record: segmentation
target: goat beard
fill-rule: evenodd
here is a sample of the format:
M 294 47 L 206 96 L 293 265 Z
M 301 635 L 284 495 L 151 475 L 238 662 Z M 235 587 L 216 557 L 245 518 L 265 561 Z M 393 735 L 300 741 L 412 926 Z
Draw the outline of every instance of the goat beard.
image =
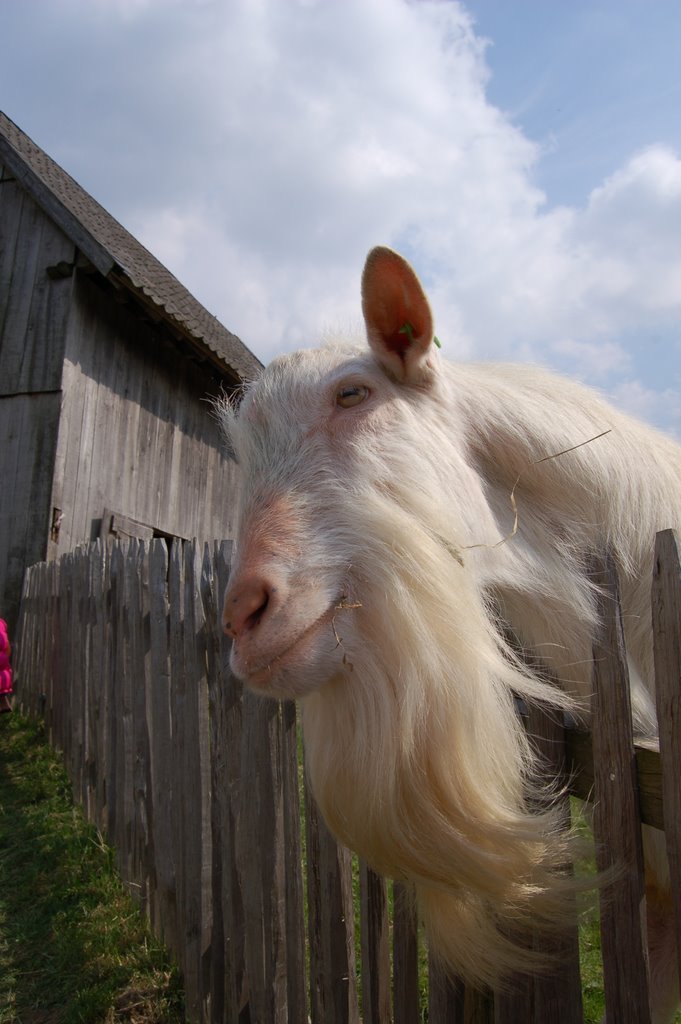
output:
M 524 669 L 507 648 L 470 570 L 445 556 L 436 538 L 416 534 L 413 520 L 394 516 L 388 525 L 384 509 L 368 535 L 385 550 L 369 552 L 374 576 L 362 582 L 359 616 L 345 646 L 352 671 L 343 672 L 302 702 L 307 774 L 325 821 L 335 836 L 379 873 L 412 885 L 431 951 L 451 972 L 473 983 L 498 987 L 511 972 L 537 970 L 543 959 L 525 940 L 531 928 L 554 928 L 574 919 L 576 883 L 566 867 L 572 844 L 547 787 L 536 784 L 537 763 L 514 705 L 514 693 L 560 705 L 567 699 Z M 384 524 L 382 543 L 377 529 Z

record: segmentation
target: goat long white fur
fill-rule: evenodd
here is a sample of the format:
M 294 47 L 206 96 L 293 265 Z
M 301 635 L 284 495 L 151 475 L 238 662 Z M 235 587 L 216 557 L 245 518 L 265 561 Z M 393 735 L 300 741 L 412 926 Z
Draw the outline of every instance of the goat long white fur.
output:
M 387 248 L 376 248 L 367 259 L 361 288 L 369 348 L 331 345 L 274 359 L 237 408 L 222 407 L 224 427 L 243 474 L 236 556 L 224 605 L 224 628 L 234 639 L 231 664 L 235 673 L 262 695 L 301 700 L 308 771 L 316 798 L 331 831 L 381 873 L 413 883 L 430 944 L 447 965 L 470 980 L 495 985 L 511 970 L 532 969 L 532 956 L 508 936 L 524 923 L 560 921 L 570 900 L 570 883 L 561 873 L 567 842 L 551 807 L 537 814 L 537 765 L 514 708 L 514 694 L 564 707 L 574 701 L 588 708 L 592 640 L 598 626 L 595 591 L 586 569 L 590 555 L 610 546 L 619 570 L 636 729 L 642 734 L 655 734 L 650 599 L 653 542 L 657 529 L 681 526 L 681 449 L 667 437 L 613 410 L 592 391 L 541 370 L 517 366 L 449 364 L 433 348 L 433 320 L 424 292 L 407 262 Z M 679 989 L 668 947 L 653 965 L 656 1021 L 666 1020 Z M 560 690 L 518 661 L 507 641 L 503 623 L 560 681 Z M 660 869 L 650 880 L 665 907 L 668 881 Z

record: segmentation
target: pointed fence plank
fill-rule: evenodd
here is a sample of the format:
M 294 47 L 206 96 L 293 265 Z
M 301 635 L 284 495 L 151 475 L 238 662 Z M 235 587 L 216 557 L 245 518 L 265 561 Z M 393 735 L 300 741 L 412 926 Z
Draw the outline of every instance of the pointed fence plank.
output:
M 186 591 L 185 586 L 185 562 L 182 543 L 172 542 L 168 571 L 168 593 L 170 616 L 170 679 L 173 756 L 171 770 L 172 803 L 171 822 L 177 882 L 177 912 L 180 961 L 185 987 L 185 997 L 188 1015 L 200 1020 L 201 993 L 197 947 L 198 926 L 195 901 L 192 905 L 194 881 L 189 876 L 193 866 L 187 856 L 189 820 L 197 796 L 194 777 L 187 781 L 185 770 L 188 736 L 187 720 L 188 709 L 185 631 L 188 627 L 185 618 Z
M 420 1008 L 418 924 L 412 889 L 394 881 L 393 886 L 393 990 L 394 1020 L 395 1024 L 411 1024 L 419 1019 Z
M 131 689 L 133 763 L 132 767 L 133 801 L 131 880 L 145 913 L 149 913 L 149 892 L 152 884 L 153 852 L 150 819 L 153 813 L 151 798 L 149 739 L 147 715 L 147 695 L 149 687 L 149 612 L 148 579 L 145 546 L 139 540 L 132 540 L 129 545 L 126 563 L 126 590 L 128 594 Z
M 593 650 L 593 681 L 592 726 L 594 761 L 594 830 L 597 866 L 602 871 L 617 870 L 617 878 L 601 903 L 601 933 L 605 991 L 608 1017 L 620 1024 L 646 1024 L 650 1021 L 647 954 L 645 931 L 645 895 L 640 818 L 636 777 L 628 674 L 616 571 L 611 557 L 594 562 L 592 579 L 601 589 L 598 608 L 603 630 Z
M 195 795 L 197 815 L 197 828 L 192 837 L 198 887 L 199 909 L 199 965 L 201 984 L 202 1014 L 207 1016 L 210 1000 L 211 938 L 212 930 L 212 888 L 211 803 L 210 784 L 211 776 L 209 714 L 205 617 L 200 591 L 202 550 L 197 540 L 185 544 L 186 569 L 185 584 L 191 596 L 191 605 L 185 604 L 185 615 L 191 606 L 194 631 L 185 631 L 185 644 L 189 644 L 186 665 L 193 657 L 194 667 L 190 678 L 191 714 L 192 735 L 187 749 L 188 765 L 196 769 L 198 785 Z M 189 568 L 191 563 L 191 581 Z
M 53 735 L 56 723 L 56 717 L 61 708 L 61 695 L 63 680 L 61 668 L 61 638 L 59 630 L 59 623 L 61 596 L 61 577 L 62 567 L 60 563 L 55 562 L 48 564 L 49 588 L 49 625 L 50 631 L 49 654 L 45 664 L 49 665 L 49 676 L 45 681 L 45 693 L 48 694 L 50 712 L 49 717 L 49 732 Z
M 63 752 L 66 766 L 74 785 L 74 795 L 78 798 L 80 794 L 79 779 L 79 766 L 82 722 L 79 712 L 80 697 L 81 653 L 80 647 L 77 643 L 78 635 L 77 583 L 76 576 L 76 553 L 71 551 L 66 557 L 63 593 L 65 597 L 60 608 L 60 638 L 63 654 L 61 669 L 63 674 L 62 703 L 60 710 L 60 746 Z M 66 678 L 66 668 L 68 664 L 68 682 Z
M 147 710 L 149 730 L 149 779 L 151 810 L 151 838 L 154 857 L 154 886 L 151 895 L 150 913 L 155 930 L 179 960 L 180 942 L 177 919 L 177 889 L 172 808 L 179 795 L 173 790 L 172 765 L 175 754 L 172 728 L 169 627 L 169 605 L 167 592 L 168 550 L 165 540 L 153 540 L 150 546 L 148 558 L 150 675 L 147 699 Z
M 79 747 L 76 755 L 78 762 L 77 786 L 78 792 L 76 797 L 80 802 L 86 816 L 89 817 L 89 773 L 91 754 L 91 736 L 90 731 L 92 691 L 91 650 L 92 615 L 92 604 L 90 588 L 90 559 L 87 547 L 83 546 L 76 550 L 75 565 L 75 583 L 76 589 L 75 602 L 77 609 L 76 621 L 79 634 L 76 643 L 80 653 L 77 686 L 78 693 Z
M 659 743 L 662 762 L 663 810 L 673 900 L 675 912 L 678 971 L 681 978 L 681 787 L 679 783 L 678 753 L 681 749 L 681 570 L 679 539 L 674 531 L 668 530 L 658 534 L 656 544 L 652 598 L 657 712 L 659 727 Z
M 105 629 L 105 646 L 102 652 L 100 686 L 102 694 L 103 716 L 100 729 L 102 762 L 101 779 L 98 785 L 100 807 L 99 824 L 111 842 L 108 826 L 114 781 L 115 760 L 111 745 L 111 724 L 113 717 L 112 691 L 114 666 L 112 656 L 114 645 L 114 638 L 112 602 L 112 545 L 106 544 L 103 566 L 102 601 L 101 612 L 106 624 Z
M 239 824 L 236 839 L 237 864 L 241 885 L 245 925 L 245 959 L 251 1019 L 285 1024 L 287 1017 L 286 941 L 284 851 L 283 792 L 281 756 L 281 709 L 279 704 L 244 693 L 243 702 L 241 765 L 240 774 L 245 793 L 241 802 Z
M 131 590 L 131 571 L 130 562 L 132 543 L 127 541 L 120 549 L 119 666 L 117 684 L 120 742 L 118 747 L 120 770 L 118 790 L 117 825 L 117 836 L 116 849 L 119 866 L 124 880 L 129 883 L 134 882 L 135 783 L 134 712 L 135 672 L 133 635 L 135 616 L 132 608 L 133 594 Z
M 205 1018 L 210 989 L 210 967 L 211 891 L 209 779 L 208 770 L 208 699 L 205 672 L 205 638 L 198 580 L 199 569 L 196 543 L 174 543 L 171 548 L 168 578 L 170 613 L 171 710 L 172 715 L 173 759 L 171 778 L 172 792 L 172 820 L 177 881 L 178 918 L 188 1014 L 200 1020 Z
M 67 669 L 70 633 L 69 624 L 73 621 L 72 608 L 72 555 L 67 553 L 60 568 L 60 592 L 57 611 L 58 615 L 57 632 L 55 639 L 55 648 L 57 656 L 57 664 L 56 681 L 58 682 L 59 698 L 54 706 L 54 723 L 55 746 L 63 752 L 66 764 L 69 764 L 71 751 L 70 742 L 70 733 L 65 724 L 70 718 L 72 703 L 71 687 L 67 685 Z
M 310 953 L 311 1024 L 360 1024 L 355 970 L 354 921 L 352 894 L 352 860 L 348 850 L 338 845 L 321 818 L 306 781 L 305 790 L 305 804 L 308 884 L 308 937 Z
M 229 997 L 226 971 L 224 882 L 223 877 L 227 870 L 223 857 L 223 845 L 226 839 L 226 833 L 224 789 L 219 752 L 222 741 L 223 709 L 223 687 L 217 592 L 217 561 L 219 553 L 212 554 L 208 545 L 205 544 L 201 569 L 200 591 L 206 626 L 206 645 L 211 761 L 211 798 L 210 807 L 212 872 L 211 877 L 212 925 L 210 971 L 210 1019 L 217 1024 L 225 1019 L 234 1019 L 233 1012 L 226 1018 L 225 1008 Z
M 305 909 L 303 875 L 301 804 L 300 793 L 302 766 L 299 756 L 299 736 L 296 706 L 293 702 L 284 702 L 281 707 L 282 751 L 282 792 L 284 808 L 284 862 L 286 904 L 285 911 L 288 1018 L 290 1022 L 308 1022 L 305 967 L 306 963 L 305 932 Z
M 111 631 L 111 645 L 109 650 L 107 744 L 109 755 L 107 779 L 107 814 L 106 829 L 109 842 L 116 847 L 125 841 L 123 806 L 123 792 L 125 785 L 125 753 L 123 745 L 123 717 L 122 676 L 124 669 L 124 659 L 123 655 L 124 637 L 122 611 L 124 601 L 123 558 L 120 541 L 111 547 L 108 609 Z
M 212 824 L 214 920 L 218 922 L 218 943 L 213 955 L 211 990 L 216 996 L 211 1021 L 222 1024 L 219 1014 L 222 1006 L 222 1019 L 230 1024 L 249 1024 L 250 1018 L 245 961 L 245 921 L 240 879 L 237 867 L 237 842 L 242 794 L 241 778 L 242 718 L 242 687 L 229 668 L 230 642 L 220 629 L 221 597 L 227 585 L 231 558 L 231 542 L 216 543 L 213 555 L 214 571 L 208 599 L 205 595 L 207 583 L 203 582 L 204 602 L 211 601 L 211 608 L 206 607 L 206 620 L 213 623 L 212 643 L 208 644 L 212 759 Z M 207 571 L 204 558 L 204 578 Z
M 186 965 L 192 980 L 192 1013 L 199 1017 L 204 1013 L 210 989 L 210 959 L 209 938 L 211 925 L 210 834 L 210 772 L 208 756 L 208 701 L 205 653 L 205 637 L 198 579 L 200 567 L 196 542 L 186 542 L 183 546 L 183 614 L 181 692 L 182 700 L 173 719 L 178 738 L 176 753 L 180 770 L 179 780 L 182 854 L 184 878 L 184 910 Z
M 546 958 L 545 969 L 524 980 L 516 997 L 515 1013 L 506 1015 L 507 1022 L 521 1019 L 538 1024 L 550 1021 L 560 1024 L 582 1024 L 583 1008 L 580 969 L 577 901 L 573 900 L 574 922 L 555 932 L 540 932 L 533 937 L 534 948 Z M 565 779 L 567 756 L 563 715 L 554 709 L 548 709 L 533 703 L 528 708 L 526 728 L 534 747 L 542 762 L 542 777 L 548 781 Z M 562 827 L 569 830 L 571 816 L 568 792 L 562 792 L 556 801 Z M 517 1003 L 520 999 L 526 1000 L 522 1013 Z M 572 865 L 566 864 L 565 870 L 569 875 L 573 873 Z M 497 1012 L 497 1024 L 502 1020 Z
M 386 880 L 370 869 L 365 862 L 360 861 L 360 898 L 362 989 L 362 1015 L 364 1024 L 388 1024 L 391 1018 L 389 932 L 389 925 Z
M 429 961 L 429 989 L 428 994 L 429 1024 L 494 1024 L 495 1018 L 494 999 L 491 993 L 477 990 L 465 985 L 458 979 L 449 976 L 431 955 Z
M 106 546 L 98 540 L 91 549 L 89 581 L 90 603 L 90 656 L 91 676 L 89 688 L 90 696 L 90 711 L 88 727 L 89 760 L 88 769 L 88 803 L 90 819 L 99 827 L 103 826 L 102 817 L 106 756 L 104 723 L 106 718 L 106 694 L 104 678 L 107 638 L 107 623 L 104 608 Z

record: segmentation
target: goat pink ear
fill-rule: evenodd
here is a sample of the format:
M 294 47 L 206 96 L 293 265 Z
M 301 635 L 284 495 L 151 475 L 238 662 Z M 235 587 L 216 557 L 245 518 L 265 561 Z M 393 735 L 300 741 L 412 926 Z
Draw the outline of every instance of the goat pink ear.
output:
M 403 257 L 387 247 L 375 247 L 368 255 L 362 277 L 362 304 L 369 345 L 378 359 L 395 378 L 406 383 L 422 381 L 431 368 L 428 359 L 433 340 L 433 319 L 427 298 L 415 273 Z

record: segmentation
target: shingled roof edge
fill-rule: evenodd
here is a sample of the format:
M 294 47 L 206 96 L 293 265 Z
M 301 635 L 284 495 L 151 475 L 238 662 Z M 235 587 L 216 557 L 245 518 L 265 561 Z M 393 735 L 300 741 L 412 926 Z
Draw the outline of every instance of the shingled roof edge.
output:
M 137 298 L 141 295 L 159 312 L 160 317 L 190 339 L 195 346 L 207 350 L 206 355 L 243 380 L 253 379 L 262 368 L 262 364 L 240 339 L 211 314 L 163 264 L 4 113 L 0 111 L 0 157 L 22 186 L 65 233 L 97 271 L 118 286 L 124 286 Z M 91 231 L 35 168 L 29 154 L 24 153 L 13 144 L 7 133 L 10 128 L 22 142 L 48 163 L 48 170 L 58 175 L 60 188 L 66 185 L 93 210 L 100 214 L 120 247 L 121 239 L 131 246 L 133 258 L 140 256 L 149 268 L 149 280 L 136 268 L 128 265 Z M 184 312 L 172 300 L 174 287 L 190 308 Z M 200 325 L 204 319 L 211 329 L 207 333 Z M 153 281 L 154 272 L 160 276 Z

